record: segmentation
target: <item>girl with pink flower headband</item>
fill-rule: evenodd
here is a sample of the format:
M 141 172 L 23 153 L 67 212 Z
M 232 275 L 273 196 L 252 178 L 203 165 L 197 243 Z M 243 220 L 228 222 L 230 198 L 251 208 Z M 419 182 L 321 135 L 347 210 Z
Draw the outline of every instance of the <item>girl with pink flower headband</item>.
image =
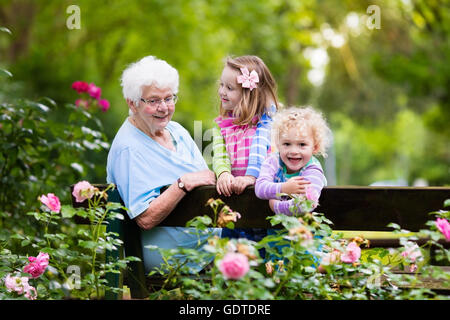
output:
M 213 169 L 217 177 L 217 193 L 229 196 L 233 193 L 240 194 L 248 186 L 254 184 L 259 174 L 260 167 L 270 149 L 270 133 L 272 116 L 278 108 L 278 101 L 276 95 L 276 83 L 269 70 L 261 59 L 256 56 L 243 56 L 227 59 L 220 80 L 220 84 L 218 92 L 221 100 L 220 107 L 220 115 L 215 120 L 213 139 Z
M 220 99 L 220 114 L 215 120 L 216 125 L 213 129 L 213 169 L 217 178 L 216 188 L 219 194 L 229 196 L 233 193 L 241 194 L 247 186 L 253 185 L 259 175 L 260 167 L 270 151 L 271 142 L 270 137 L 272 118 L 278 108 L 278 101 L 276 93 L 276 82 L 263 60 L 256 56 L 247 55 L 234 58 L 227 58 L 221 76 L 218 92 Z

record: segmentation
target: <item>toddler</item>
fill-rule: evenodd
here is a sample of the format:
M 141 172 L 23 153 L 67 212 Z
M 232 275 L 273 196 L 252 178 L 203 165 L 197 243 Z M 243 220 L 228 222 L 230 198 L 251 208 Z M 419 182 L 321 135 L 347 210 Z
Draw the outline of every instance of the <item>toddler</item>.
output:
M 278 196 L 277 193 L 296 194 L 306 194 L 307 190 L 315 193 L 318 200 L 322 189 L 327 183 L 320 163 L 313 155 L 319 155 L 326 156 L 326 150 L 331 141 L 331 132 L 325 120 L 319 112 L 310 107 L 301 108 L 291 107 L 279 111 L 275 117 L 272 128 L 272 138 L 278 151 L 269 155 L 262 165 L 260 174 L 255 183 L 255 191 L 257 198 L 268 199 L 270 207 L 276 214 L 282 214 L 291 215 L 290 207 L 294 205 L 294 200 Z

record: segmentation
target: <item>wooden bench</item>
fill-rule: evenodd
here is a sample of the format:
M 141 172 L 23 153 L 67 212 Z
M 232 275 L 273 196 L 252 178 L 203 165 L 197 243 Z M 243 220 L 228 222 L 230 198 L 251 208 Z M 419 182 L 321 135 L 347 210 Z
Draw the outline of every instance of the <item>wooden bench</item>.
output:
M 393 231 L 387 225 L 392 222 L 412 232 L 425 228 L 425 223 L 432 218 L 428 213 L 442 209 L 444 201 L 450 198 L 450 187 L 377 187 L 339 186 L 324 188 L 319 199 L 320 206 L 315 211 L 324 213 L 326 217 L 333 222 L 332 230 L 385 231 Z M 219 196 L 214 186 L 203 186 L 192 191 L 183 198 L 171 214 L 162 222 L 159 226 L 185 226 L 186 222 L 198 215 L 212 214 L 212 209 L 204 206 L 209 198 L 220 198 L 234 210 L 240 212 L 242 216 L 235 225 L 236 228 L 271 228 L 270 224 L 265 217 L 273 215 L 268 205 L 268 201 L 258 199 L 254 193 L 254 187 L 249 187 L 239 196 L 234 195 L 230 197 Z M 142 259 L 142 250 L 140 238 L 140 230 L 136 223 L 128 218 L 126 212 L 122 212 L 125 220 L 115 220 L 108 225 L 108 230 L 117 232 L 124 243 L 124 249 L 112 254 L 119 255 L 134 256 Z M 143 262 L 130 262 L 125 273 L 119 276 L 109 275 L 108 280 L 111 285 L 118 287 L 123 285 L 124 275 L 132 297 L 138 299 L 148 297 L 149 292 L 147 288 L 151 281 L 146 277 Z M 400 245 L 398 239 L 388 238 L 369 239 L 372 247 L 396 247 Z M 117 190 L 111 190 L 107 201 L 116 202 L 122 202 Z M 121 297 L 113 294 L 107 294 L 105 299 L 116 299 Z M 85 203 L 76 203 L 73 198 L 72 203 L 74 207 L 84 207 Z M 107 185 L 95 185 L 104 189 Z M 450 244 L 444 241 L 445 247 Z

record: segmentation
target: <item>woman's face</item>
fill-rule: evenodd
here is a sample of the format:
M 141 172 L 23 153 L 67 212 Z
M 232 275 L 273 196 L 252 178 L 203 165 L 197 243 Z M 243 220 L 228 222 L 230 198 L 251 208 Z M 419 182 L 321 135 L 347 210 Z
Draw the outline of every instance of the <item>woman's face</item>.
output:
M 241 99 L 242 95 L 242 87 L 237 82 L 237 77 L 240 73 L 240 72 L 231 68 L 226 66 L 223 70 L 220 80 L 219 90 L 218 91 L 221 101 L 222 108 L 228 111 L 232 111 L 237 106 Z
M 141 98 L 147 101 L 147 102 L 140 100 L 138 106 L 133 111 L 135 115 L 141 122 L 152 134 L 163 130 L 171 120 L 175 109 L 175 104 L 171 103 L 167 104 L 164 100 L 173 96 L 173 91 L 169 88 L 160 89 L 152 85 L 153 86 L 142 86 L 142 94 Z M 151 100 L 160 101 L 152 106 Z

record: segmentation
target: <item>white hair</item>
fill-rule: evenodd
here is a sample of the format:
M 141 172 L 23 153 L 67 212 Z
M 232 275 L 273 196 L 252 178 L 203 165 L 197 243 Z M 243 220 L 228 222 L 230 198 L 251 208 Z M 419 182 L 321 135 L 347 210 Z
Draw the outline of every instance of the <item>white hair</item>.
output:
M 146 56 L 140 60 L 129 65 L 123 72 L 121 78 L 121 84 L 124 98 L 132 101 L 136 104 L 138 104 L 142 94 L 142 86 L 149 86 L 154 85 L 160 89 L 170 88 L 175 95 L 178 91 L 179 81 L 178 71 L 166 62 L 166 61 L 158 59 L 153 56 Z

